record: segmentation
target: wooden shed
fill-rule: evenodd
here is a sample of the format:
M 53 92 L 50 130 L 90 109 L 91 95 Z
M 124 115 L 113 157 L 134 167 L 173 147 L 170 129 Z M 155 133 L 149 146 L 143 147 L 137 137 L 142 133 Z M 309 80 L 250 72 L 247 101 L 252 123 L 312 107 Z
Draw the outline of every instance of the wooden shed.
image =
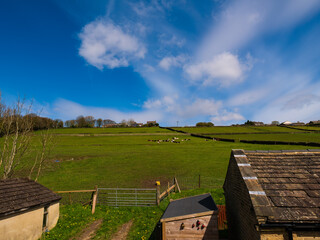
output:
M 52 229 L 57 223 L 59 216 L 59 201 L 61 197 L 40 184 L 28 179 L 8 179 L 0 181 L 0 240 L 28 240 L 39 239 L 44 231 Z
M 163 215 L 160 221 L 161 226 L 162 230 L 162 239 L 173 239 L 177 240 L 184 239 L 207 239 L 214 240 L 219 239 L 218 230 L 218 216 L 218 209 L 211 195 L 209 193 L 205 194 L 171 201 Z
M 305 240 L 307 239 L 320 240 L 320 150 L 314 149 L 310 150 L 290 150 L 258 151 L 232 150 L 227 173 L 224 185 L 229 235 L 229 239 L 242 240 Z

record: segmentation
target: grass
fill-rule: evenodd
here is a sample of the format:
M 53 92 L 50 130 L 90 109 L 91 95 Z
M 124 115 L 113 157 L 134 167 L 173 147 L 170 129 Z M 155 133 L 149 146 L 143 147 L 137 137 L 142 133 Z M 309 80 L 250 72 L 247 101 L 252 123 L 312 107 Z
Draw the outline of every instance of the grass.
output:
M 294 128 L 308 130 L 315 131 L 313 130 L 317 131 L 320 131 L 320 126 L 295 126 L 297 127 L 292 127 Z
M 253 133 L 274 132 L 301 132 L 301 130 L 295 129 L 291 129 L 283 127 L 275 126 L 217 126 L 213 127 L 188 127 L 174 128 L 172 129 L 184 131 L 190 133 L 204 134 L 225 133 Z
M 94 239 L 109 239 L 117 230 L 120 226 L 132 219 L 133 221 L 133 225 L 130 231 L 127 239 L 131 240 L 140 239 L 153 239 L 152 234 L 156 226 L 156 225 L 169 203 L 169 199 L 167 198 L 161 202 L 160 206 L 150 207 L 121 207 L 117 208 L 98 205 L 95 214 L 92 216 L 90 207 L 76 204 L 72 205 L 63 205 L 60 209 L 60 217 L 57 226 L 49 232 L 43 235 L 42 239 L 52 240 L 53 239 L 69 239 L 75 236 L 81 232 L 81 230 L 97 219 L 103 219 L 103 222 Z M 171 194 L 170 199 L 176 199 L 210 192 L 217 204 L 224 204 L 224 197 L 221 189 L 194 189 L 196 190 L 182 191 L 181 193 Z
M 217 204 L 223 204 L 224 200 L 222 192 L 222 186 L 226 175 L 231 149 L 261 150 L 306 149 L 304 146 L 243 144 L 238 142 L 233 143 L 214 141 L 209 141 L 199 138 L 181 135 L 177 135 L 173 132 L 165 132 L 173 135 L 156 136 L 151 133 L 163 132 L 163 129 L 155 128 L 130 128 L 118 129 L 63 129 L 53 131 L 62 135 L 56 135 L 57 146 L 51 154 L 50 162 L 46 166 L 40 177 L 39 182 L 53 190 L 93 189 L 94 185 L 101 187 L 153 187 L 156 180 L 161 180 L 162 186 L 166 186 L 166 182 L 176 176 L 183 186 L 185 178 L 196 177 L 200 174 L 205 179 L 210 179 L 215 189 L 197 189 L 183 192 L 180 194 L 170 195 L 174 198 L 179 198 L 190 195 L 194 195 L 206 192 L 211 192 Z M 134 223 L 128 239 L 146 239 L 150 237 L 157 222 L 168 204 L 168 200 L 164 200 L 159 207 L 137 208 L 115 208 L 103 206 L 98 206 L 96 214 L 92 216 L 89 208 L 78 205 L 62 206 L 60 219 L 57 227 L 44 236 L 45 239 L 69 239 L 77 233 L 88 224 L 96 219 L 104 218 L 104 222 L 97 234 L 96 239 L 107 239 L 124 223 L 133 218 Z M 238 137 L 249 137 L 255 140 L 259 137 L 287 141 L 296 138 L 300 141 L 311 137 L 315 141 L 319 141 L 319 134 L 312 133 L 306 134 L 301 133 L 291 134 L 270 134 L 234 135 Z M 248 128 L 239 128 L 238 132 L 245 130 L 255 132 L 287 130 L 286 128 L 272 127 L 264 129 L 250 127 Z M 166 139 L 179 136 L 180 144 L 151 142 L 147 140 Z M 217 127 L 217 131 L 233 132 L 236 127 Z M 139 133 L 139 130 L 151 135 L 127 135 L 122 133 Z M 116 135 L 98 135 L 107 131 L 120 134 Z M 210 132 L 212 128 L 201 128 L 202 131 Z M 77 133 L 86 133 L 87 135 L 79 137 Z M 180 141 L 188 137 L 190 141 Z M 233 137 L 231 134 L 222 137 Z
M 286 134 L 254 134 L 256 135 L 250 134 L 246 134 L 240 135 L 242 134 L 236 135 L 209 135 L 212 137 L 223 138 L 241 140 L 257 140 L 272 141 L 276 141 L 297 142 L 315 142 L 320 143 L 320 134 L 316 133 L 290 133 Z
M 305 149 L 305 146 L 271 145 L 258 145 L 239 143 L 232 143 L 209 141 L 199 138 L 175 134 L 163 136 L 142 135 L 92 136 L 74 136 L 72 130 L 78 133 L 79 129 L 65 129 L 69 134 L 56 136 L 57 145 L 51 155 L 51 160 L 40 176 L 39 182 L 54 190 L 92 189 L 96 185 L 103 187 L 153 187 L 156 180 L 160 180 L 164 185 L 176 175 L 180 179 L 199 175 L 211 178 L 212 186 L 221 187 L 224 181 L 230 155 L 231 149 L 264 150 L 291 149 Z M 320 136 L 311 132 L 310 134 L 281 134 L 277 135 L 271 134 L 261 135 L 257 134 L 245 136 L 255 139 L 260 136 L 269 138 L 274 136 L 276 140 L 289 140 L 295 137 L 302 137 L 296 140 L 311 139 L 315 142 Z M 159 143 L 147 141 L 154 139 L 166 139 L 179 136 L 179 140 L 186 138 L 192 139 L 179 144 L 169 143 Z M 155 132 L 157 128 L 144 128 L 145 131 Z M 126 131 L 137 131 L 133 128 L 127 128 Z M 96 132 L 105 129 L 89 129 Z M 226 136 L 232 138 L 232 135 Z
M 52 133 L 59 134 L 117 134 L 136 133 L 170 133 L 170 131 L 169 130 L 156 127 L 143 127 L 131 128 L 127 127 L 129 128 L 71 128 L 55 129 L 51 130 Z

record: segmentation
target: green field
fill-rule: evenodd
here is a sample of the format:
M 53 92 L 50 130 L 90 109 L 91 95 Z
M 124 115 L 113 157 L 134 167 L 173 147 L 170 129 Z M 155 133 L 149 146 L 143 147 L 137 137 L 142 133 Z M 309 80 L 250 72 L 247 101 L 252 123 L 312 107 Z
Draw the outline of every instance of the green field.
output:
M 102 187 L 151 187 L 157 179 L 165 183 L 175 176 L 181 179 L 200 175 L 211 179 L 211 185 L 215 187 L 221 187 L 224 181 L 231 149 L 246 149 L 250 150 L 259 149 L 263 150 L 282 149 L 305 149 L 305 146 L 271 145 L 263 145 L 210 141 L 185 135 L 177 135 L 173 132 L 157 128 L 96 129 L 65 129 L 55 130 L 55 132 L 63 135 L 55 135 L 57 144 L 51 155 L 49 163 L 43 171 L 39 181 L 53 190 L 67 190 L 91 188 L 95 185 Z M 295 134 L 275 134 L 229 135 L 217 137 L 257 140 L 302 141 L 319 142 L 319 134 L 312 133 L 308 134 L 299 133 Z M 156 143 L 147 140 L 163 140 L 178 136 L 180 144 L 168 142 Z M 115 133 L 117 131 L 122 133 L 107 136 L 98 134 L 106 131 Z M 89 135 L 83 136 L 72 135 L 85 130 Z M 151 135 L 151 134 L 163 131 L 170 135 Z M 138 135 L 143 131 L 149 135 Z M 132 133 L 131 135 L 123 134 L 123 132 Z M 186 138 L 191 140 L 182 142 Z
M 197 186 L 197 179 L 200 174 L 202 186 L 210 181 L 210 188 L 184 191 L 180 194 L 172 195 L 172 198 L 202 193 L 211 192 L 218 205 L 224 203 L 222 186 L 225 178 L 231 151 L 232 149 L 261 150 L 304 149 L 312 147 L 283 145 L 265 145 L 222 142 L 203 139 L 158 128 L 119 128 L 101 129 L 95 128 L 93 129 L 64 129 L 52 130 L 57 144 L 50 156 L 49 160 L 41 174 L 39 182 L 53 190 L 69 190 L 92 189 L 96 184 L 100 187 L 154 187 L 155 181 L 160 180 L 163 188 L 167 187 L 167 183 L 175 176 L 183 187 L 188 188 L 188 183 L 190 188 Z M 103 225 L 97 233 L 96 239 L 107 239 L 124 223 L 133 218 L 134 224 L 129 234 L 129 239 L 149 239 L 156 224 L 168 203 L 168 198 L 159 207 L 141 208 L 114 208 L 102 206 L 97 206 L 97 212 L 93 217 L 90 213 L 90 209 L 78 205 L 62 206 L 60 219 L 57 227 L 44 236 L 43 239 L 67 239 L 78 234 L 87 224 L 97 219 L 104 219 Z M 189 128 L 194 132 L 206 132 L 210 134 L 223 131 L 227 133 L 237 132 L 269 132 L 290 131 L 279 134 L 258 134 L 218 135 L 218 137 L 252 139 L 295 141 L 308 141 L 319 142 L 320 135 L 316 133 L 300 133 L 304 131 L 275 127 L 259 128 L 255 127 L 215 127 L 213 128 Z M 180 143 L 163 142 L 159 143 L 149 140 L 161 140 L 172 139 L 175 136 Z M 33 146 L 35 147 L 40 132 L 37 132 L 34 137 Z M 21 174 L 26 173 L 21 169 L 16 173 Z M 182 139 L 191 139 L 183 142 Z M 191 182 L 185 179 L 192 179 Z
M 296 126 L 298 127 L 294 127 L 292 128 L 297 128 L 307 130 L 316 131 L 320 131 L 320 126 Z
M 131 133 L 129 134 L 136 133 L 168 133 L 172 132 L 166 129 L 155 127 L 150 128 L 145 127 L 129 128 L 122 128 L 118 127 L 120 128 L 69 128 L 57 129 L 51 130 L 52 133 L 57 134 L 126 134 Z
M 254 133 L 273 132 L 301 132 L 301 130 L 296 129 L 292 129 L 284 127 L 274 126 L 222 126 L 216 126 L 214 127 L 187 127 L 173 128 L 173 129 L 182 131 L 190 133 L 204 134 L 225 133 Z
M 210 137 L 224 138 L 228 139 L 243 140 L 253 140 L 270 141 L 274 141 L 295 142 L 313 142 L 320 143 L 320 134 L 318 133 L 288 133 L 284 134 L 247 134 L 227 135 L 210 135 Z

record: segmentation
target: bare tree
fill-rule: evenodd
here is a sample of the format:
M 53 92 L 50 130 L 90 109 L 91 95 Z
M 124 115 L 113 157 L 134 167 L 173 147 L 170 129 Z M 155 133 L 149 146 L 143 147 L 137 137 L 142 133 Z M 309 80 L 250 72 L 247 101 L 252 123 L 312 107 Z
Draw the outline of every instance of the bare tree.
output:
M 136 122 L 132 119 L 130 119 L 127 121 L 127 125 L 130 127 L 132 127 L 136 126 Z
M 14 105 L 10 107 L 3 104 L 0 97 L 0 133 L 2 138 L 0 142 L 0 171 L 1 169 L 0 177 L 4 179 L 11 178 L 18 168 L 29 166 L 32 161 L 30 163 L 29 154 L 33 150 L 37 151 L 37 148 L 32 148 L 31 144 L 33 129 L 33 120 L 34 118 L 30 112 L 32 105 L 25 107 L 25 101 L 19 99 Z M 41 170 L 53 146 L 53 137 L 52 133 L 48 131 L 40 133 L 41 142 L 41 149 L 37 154 L 30 172 L 30 177 L 36 166 L 37 168 L 36 181 L 38 178 Z M 48 122 L 47 129 L 50 127 L 50 122 Z
M 41 150 L 37 152 L 34 163 L 31 169 L 29 175 L 29 177 L 31 180 L 34 170 L 37 168 L 36 176 L 35 176 L 34 180 L 37 181 L 41 171 L 46 161 L 47 161 L 52 149 L 53 149 L 56 143 L 53 135 L 49 129 L 46 130 L 41 132 L 39 142 L 40 142 Z
M 31 140 L 32 125 L 32 121 L 30 117 L 25 113 L 30 113 L 30 107 L 26 109 L 24 106 L 24 101 L 18 100 L 16 104 L 12 107 L 8 107 L 1 103 L 0 116 L 1 120 L 0 131 L 3 137 L 1 146 L 0 159 L 0 168 L 3 172 L 1 177 L 4 179 L 11 177 L 15 170 L 21 163 L 29 148 Z M 23 117 L 23 113 L 25 116 Z

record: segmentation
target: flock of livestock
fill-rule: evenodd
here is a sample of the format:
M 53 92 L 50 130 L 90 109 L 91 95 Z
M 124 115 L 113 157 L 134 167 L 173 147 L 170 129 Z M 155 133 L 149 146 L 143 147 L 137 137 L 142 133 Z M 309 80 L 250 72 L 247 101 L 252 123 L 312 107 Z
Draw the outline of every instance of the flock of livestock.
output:
M 179 143 L 180 143 L 180 141 L 178 141 L 179 139 L 178 137 L 175 137 L 171 138 L 163 140 L 159 139 L 155 140 L 147 140 L 153 142 L 157 142 L 159 144 L 163 142 Z M 182 142 L 185 141 L 189 141 L 192 139 L 181 139 L 181 142 Z

